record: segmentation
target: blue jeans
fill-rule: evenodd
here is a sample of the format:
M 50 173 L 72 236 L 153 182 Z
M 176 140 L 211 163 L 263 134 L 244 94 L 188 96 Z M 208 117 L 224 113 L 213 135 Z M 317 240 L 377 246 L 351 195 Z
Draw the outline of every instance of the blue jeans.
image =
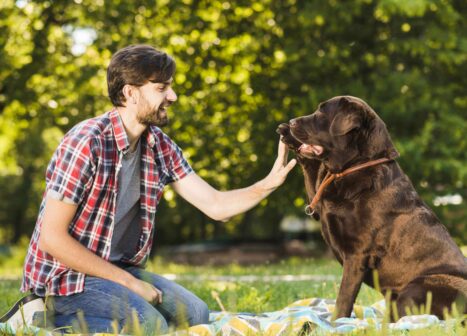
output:
M 54 324 L 56 328 L 61 328 L 72 325 L 73 331 L 104 332 L 125 331 L 134 333 L 138 331 L 134 328 L 136 321 L 144 334 L 163 334 L 169 332 L 169 326 L 176 327 L 208 323 L 209 313 L 208 307 L 202 300 L 186 289 L 172 281 L 160 276 L 143 270 L 139 268 L 130 266 L 124 269 L 136 277 L 151 284 L 162 291 L 162 304 L 152 305 L 138 295 L 123 286 L 111 281 L 96 277 L 86 276 L 84 292 L 68 296 L 48 297 L 47 309 L 54 312 Z

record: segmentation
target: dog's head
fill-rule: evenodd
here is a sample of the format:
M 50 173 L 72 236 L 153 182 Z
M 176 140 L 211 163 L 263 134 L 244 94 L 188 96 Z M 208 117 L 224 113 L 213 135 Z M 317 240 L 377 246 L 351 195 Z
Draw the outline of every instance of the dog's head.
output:
M 392 159 L 397 157 L 398 153 L 394 146 L 384 123 L 367 103 L 358 98 L 350 96 L 338 96 L 321 103 L 313 114 L 293 119 L 289 122 L 290 132 L 293 137 L 303 144 L 299 153 L 306 157 L 321 160 L 332 173 L 337 173 L 351 165 L 365 161 L 386 157 Z

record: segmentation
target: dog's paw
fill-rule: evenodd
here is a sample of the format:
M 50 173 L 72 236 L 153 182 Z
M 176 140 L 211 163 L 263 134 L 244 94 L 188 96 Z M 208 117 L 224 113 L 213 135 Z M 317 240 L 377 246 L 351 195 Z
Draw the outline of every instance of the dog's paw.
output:
M 278 126 L 276 132 L 281 135 L 281 141 L 286 144 L 289 148 L 295 151 L 299 150 L 297 149 L 303 144 L 294 137 L 293 136 L 290 131 L 290 127 L 287 123 L 283 123 Z
M 290 134 L 290 128 L 289 124 L 285 123 L 281 123 L 278 127 L 276 131 L 279 134 L 285 137 L 286 136 Z

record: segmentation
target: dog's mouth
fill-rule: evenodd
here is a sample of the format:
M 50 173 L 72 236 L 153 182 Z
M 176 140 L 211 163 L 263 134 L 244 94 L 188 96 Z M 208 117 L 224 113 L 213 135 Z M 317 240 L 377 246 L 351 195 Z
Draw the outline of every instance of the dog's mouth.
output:
M 291 134 L 297 141 L 301 142 L 301 146 L 299 147 L 297 151 L 301 154 L 305 156 L 319 156 L 324 153 L 324 149 L 322 146 L 313 144 L 306 144 L 303 140 L 302 142 L 301 138 L 305 138 L 307 136 L 301 136 L 301 134 L 296 134 L 298 133 L 295 129 L 295 132 L 291 127 Z
M 316 145 L 303 144 L 298 148 L 298 152 L 301 154 L 308 154 L 312 155 L 313 154 L 317 156 L 321 155 L 323 153 L 324 149 L 322 146 Z

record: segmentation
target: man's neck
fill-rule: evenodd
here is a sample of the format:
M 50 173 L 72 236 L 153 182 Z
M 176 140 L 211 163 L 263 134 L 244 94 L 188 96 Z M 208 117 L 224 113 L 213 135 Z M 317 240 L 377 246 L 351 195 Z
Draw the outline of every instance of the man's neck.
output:
M 120 116 L 130 143 L 130 151 L 133 152 L 138 144 L 138 141 L 144 131 L 146 130 L 147 126 L 142 124 L 137 121 L 136 116 L 136 111 L 130 109 L 126 107 L 117 107 L 118 112 Z

